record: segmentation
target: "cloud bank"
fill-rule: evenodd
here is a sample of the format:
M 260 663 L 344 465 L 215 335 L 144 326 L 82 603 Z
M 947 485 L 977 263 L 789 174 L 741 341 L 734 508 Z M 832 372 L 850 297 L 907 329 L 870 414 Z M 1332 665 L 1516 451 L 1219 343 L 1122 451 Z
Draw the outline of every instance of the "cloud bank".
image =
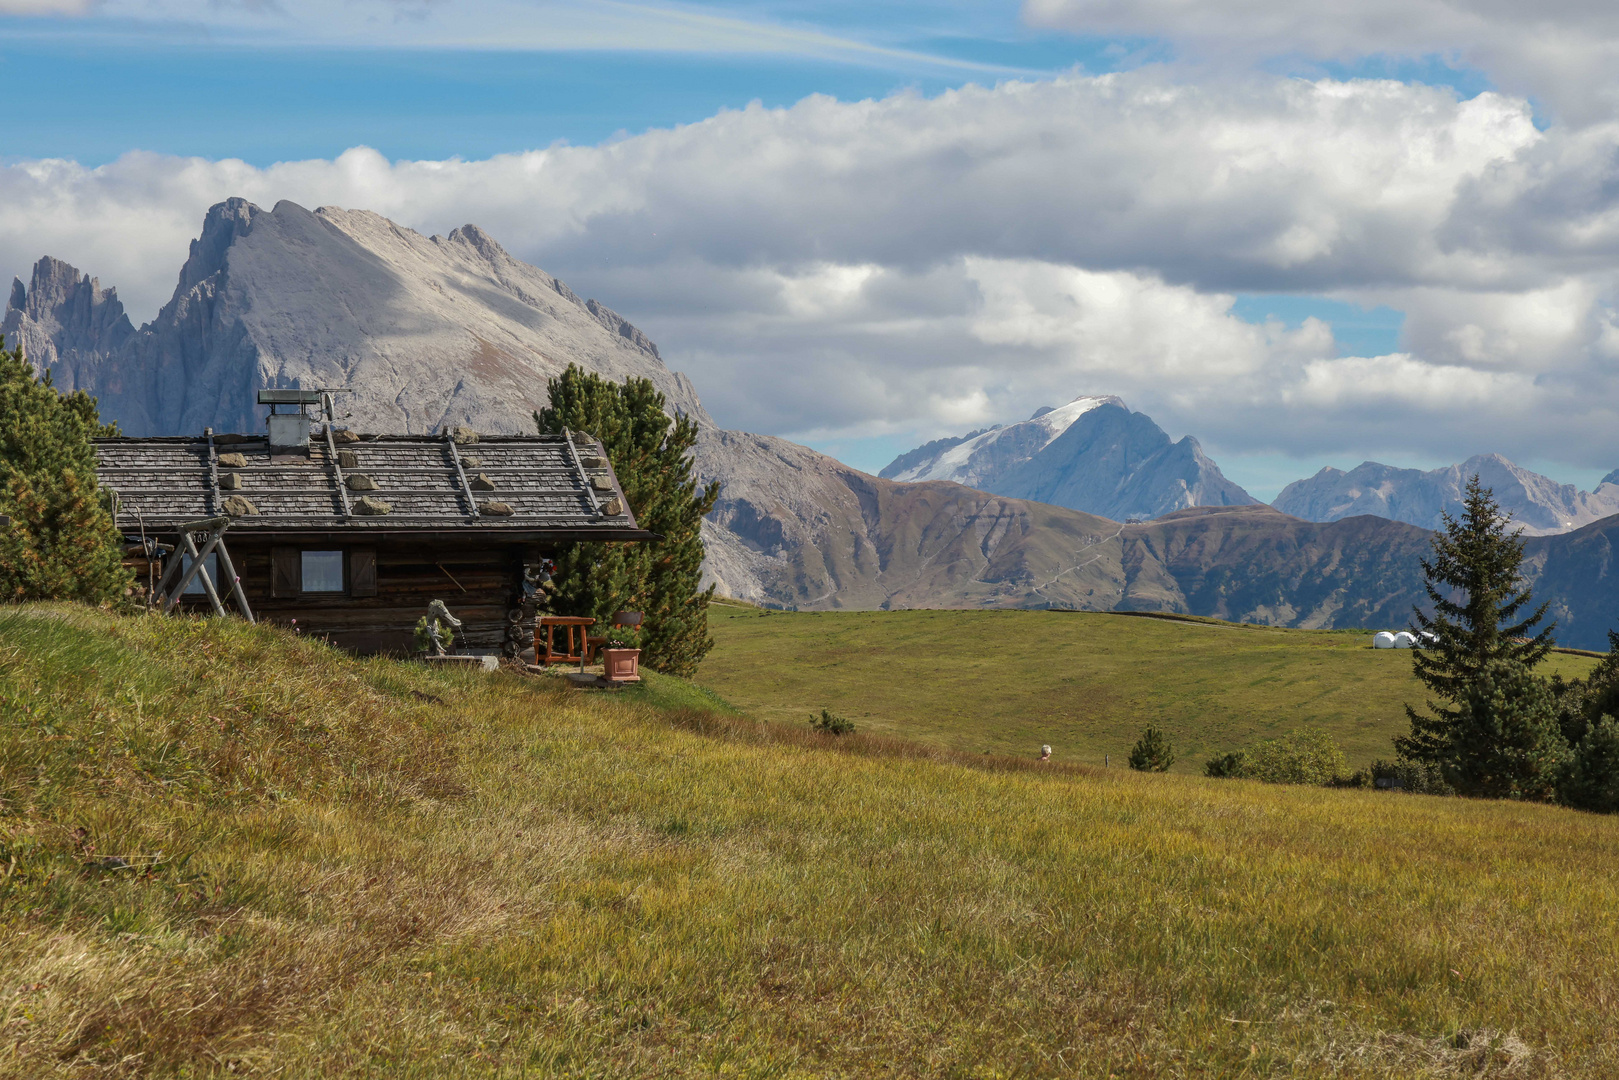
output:
M 1316 0 L 1308 5 L 1282 0 L 1025 0 L 1023 15 L 1031 25 L 1099 35 L 1139 35 L 1173 41 L 1187 57 L 1228 64 L 1278 57 L 1305 57 L 1352 62 L 1367 56 L 1434 57 L 1488 72 L 1502 88 L 1542 98 L 1566 118 L 1581 122 L 1612 116 L 1619 93 L 1619 8 L 1606 0 L 1538 0 L 1533 4 L 1508 0 Z
M 1480 449 L 1592 467 L 1619 465 L 1619 335 L 1614 314 L 1619 226 L 1619 124 L 1537 130 L 1525 99 L 1492 92 L 1461 101 L 1450 90 L 1388 81 L 1316 81 L 1250 76 L 1191 87 L 1155 70 L 1063 78 L 849 103 L 814 96 L 790 108 L 729 110 L 701 122 L 590 147 L 560 146 L 477 161 L 389 161 L 361 147 L 336 158 L 270 166 L 133 154 L 96 170 L 59 160 L 0 167 L 0 268 L 19 274 L 41 254 L 56 254 L 117 287 L 139 316 L 163 302 L 206 207 L 226 196 L 372 209 L 429 234 L 475 221 L 507 246 L 637 321 L 695 381 L 722 423 L 771 433 L 932 434 L 1012 419 L 1081 393 L 1117 393 L 1176 432 L 1190 431 L 1230 451 L 1419 454 L 1452 461 Z M 1252 326 L 1231 314 L 1237 292 L 1313 293 L 1407 312 L 1400 353 L 1383 357 L 1341 357 L 1326 324 Z

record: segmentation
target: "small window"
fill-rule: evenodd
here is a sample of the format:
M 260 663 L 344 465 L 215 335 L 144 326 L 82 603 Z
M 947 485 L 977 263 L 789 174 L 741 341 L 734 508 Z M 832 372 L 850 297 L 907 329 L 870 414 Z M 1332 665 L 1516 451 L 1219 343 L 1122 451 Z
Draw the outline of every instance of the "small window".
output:
M 340 593 L 344 591 L 343 551 L 304 551 L 301 555 L 301 588 L 304 593 Z
M 216 593 L 219 589 L 219 582 L 216 554 L 211 552 L 205 558 L 203 568 L 196 577 L 192 579 L 185 589 L 185 595 L 203 595 L 206 591 L 202 578 L 205 573 L 211 582 L 215 585 Z M 193 556 L 183 553 L 182 575 L 190 570 L 194 562 Z

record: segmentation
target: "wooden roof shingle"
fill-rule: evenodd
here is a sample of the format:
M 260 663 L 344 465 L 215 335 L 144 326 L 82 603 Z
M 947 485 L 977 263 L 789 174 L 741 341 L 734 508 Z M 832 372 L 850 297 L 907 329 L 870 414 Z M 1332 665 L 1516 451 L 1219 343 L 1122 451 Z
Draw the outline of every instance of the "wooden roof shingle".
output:
M 305 452 L 272 454 L 267 436 L 216 435 L 140 438 L 115 437 L 96 440 L 99 484 L 115 493 L 119 528 L 157 532 L 228 513 L 231 496 L 243 496 L 256 512 L 232 515 L 231 535 L 452 534 L 467 538 L 479 535 L 516 540 L 643 540 L 658 537 L 639 528 L 601 446 L 564 435 L 480 436 L 475 443 L 458 444 L 448 435 L 365 435 L 338 445 L 323 431 Z M 389 513 L 368 515 L 359 504 L 364 496 L 388 504 Z M 221 465 L 221 454 L 242 454 L 245 467 Z M 353 490 L 354 476 L 369 478 L 375 489 Z M 472 480 L 482 475 L 495 490 L 474 490 Z M 488 513 L 487 503 L 505 504 L 510 515 Z M 345 454 L 352 454 L 352 467 L 343 467 Z

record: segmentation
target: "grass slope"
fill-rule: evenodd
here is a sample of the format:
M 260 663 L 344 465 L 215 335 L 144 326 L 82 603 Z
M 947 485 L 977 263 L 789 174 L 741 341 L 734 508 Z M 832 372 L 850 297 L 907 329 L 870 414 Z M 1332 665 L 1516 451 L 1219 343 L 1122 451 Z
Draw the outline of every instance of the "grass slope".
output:
M 971 752 L 1032 754 L 1049 742 L 1062 760 L 1102 765 L 1106 754 L 1119 765 L 1147 723 L 1166 729 L 1179 755 L 1175 771 L 1198 772 L 1206 758 L 1297 727 L 1322 727 L 1338 741 L 1353 766 L 1393 756 L 1390 738 L 1408 730 L 1403 704 L 1425 700 L 1406 651 L 1371 649 L 1364 631 L 1304 631 L 1211 621 L 1176 621 L 1093 612 L 950 611 L 787 613 L 717 604 L 709 617 L 717 645 L 701 671 L 700 682 L 755 716 L 797 723 L 826 707 L 870 730 Z M 1542 670 L 1572 676 L 1588 672 L 1594 660 L 1555 653 Z
M 583 695 L 545 681 L 346 659 L 315 643 L 232 622 L 112 617 L 65 606 L 0 613 L 0 1073 L 16 1076 L 273 1074 L 279 1076 L 944 1076 L 1609 1077 L 1618 1073 L 1619 837 L 1614 821 L 1551 808 L 956 759 L 858 736 L 838 740 L 678 706 L 712 699 L 669 679 L 624 696 Z

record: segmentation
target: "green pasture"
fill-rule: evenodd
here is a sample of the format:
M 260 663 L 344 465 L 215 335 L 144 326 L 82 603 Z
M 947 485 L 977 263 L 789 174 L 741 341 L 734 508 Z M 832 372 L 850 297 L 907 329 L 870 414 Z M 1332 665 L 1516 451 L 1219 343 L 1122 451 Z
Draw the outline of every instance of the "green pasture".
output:
M 0 1077 L 585 1078 L 1164 1078 L 1608 1080 L 1619 1073 L 1619 836 L 1615 820 L 1547 806 L 1149 774 L 959 753 L 864 733 L 836 737 L 739 716 L 676 678 L 613 694 L 569 689 L 566 680 L 350 658 L 314 641 L 235 620 L 132 617 L 55 604 L 0 613 Z M 1024 617 L 1048 639 L 1104 620 Z M 1248 632 L 1129 623 L 1126 632 L 1229 635 Z M 1019 619 L 955 617 L 986 640 Z M 815 618 L 766 617 L 760 627 L 809 628 Z M 918 612 L 884 624 L 927 632 L 929 615 Z
M 799 723 L 825 708 L 854 720 L 862 730 L 924 741 L 962 751 L 1033 756 L 1047 742 L 1061 761 L 1119 765 L 1144 726 L 1155 724 L 1168 731 L 1179 758 L 1173 771 L 1199 771 L 1206 758 L 1294 728 L 1325 728 L 1339 744 L 1354 767 L 1393 756 L 1389 739 L 1407 729 L 1403 705 L 1424 700 L 1407 651 L 1372 649 L 1370 632 L 1278 629 L 1208 620 L 1180 621 L 1096 612 L 1005 611 L 773 612 L 745 606 L 715 605 L 709 614 L 716 645 L 697 680 L 752 716 Z M 1541 670 L 1570 677 L 1589 671 L 1595 659 L 1555 653 Z

